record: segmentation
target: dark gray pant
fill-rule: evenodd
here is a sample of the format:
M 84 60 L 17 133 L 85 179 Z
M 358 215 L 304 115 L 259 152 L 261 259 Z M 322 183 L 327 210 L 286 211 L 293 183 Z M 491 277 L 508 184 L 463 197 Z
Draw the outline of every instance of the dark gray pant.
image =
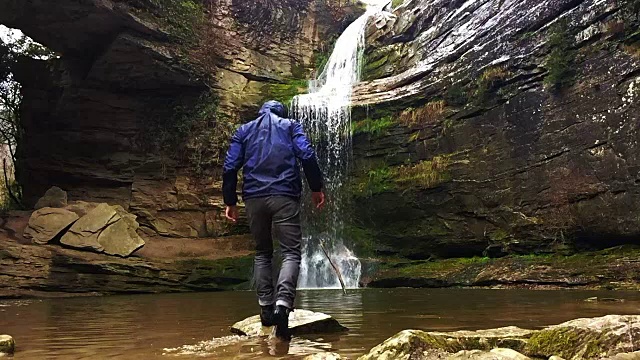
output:
M 250 199 L 245 200 L 251 232 L 256 242 L 256 251 L 254 267 L 254 274 L 257 284 L 258 303 L 262 306 L 274 304 L 293 308 L 296 292 L 296 288 L 300 269 L 301 255 L 301 245 L 302 235 L 300 221 L 300 208 L 299 199 L 283 196 L 270 196 Z M 272 260 L 273 256 L 273 247 L 272 230 L 281 245 L 282 263 L 275 294 L 274 290 Z

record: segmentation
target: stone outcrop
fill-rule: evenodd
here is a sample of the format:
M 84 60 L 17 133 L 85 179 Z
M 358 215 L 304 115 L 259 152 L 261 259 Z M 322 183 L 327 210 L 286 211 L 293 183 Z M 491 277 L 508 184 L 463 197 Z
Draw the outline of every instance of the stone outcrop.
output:
M 15 351 L 15 342 L 13 338 L 11 336 L 7 335 L 0 335 L 0 357 L 4 355 L 12 355 Z
M 138 224 L 135 216 L 126 212 L 122 207 L 116 206 L 109 206 L 106 202 L 98 205 L 77 221 L 72 226 L 61 238 L 60 243 L 73 248 L 98 252 L 103 252 L 110 255 L 117 255 L 125 257 L 130 255 L 144 245 L 144 240 L 137 234 Z
M 640 59 L 638 55 L 638 18 L 631 3 L 626 1 L 447 1 L 408 0 L 394 11 L 398 18 L 379 30 L 370 28 L 363 82 L 355 89 L 354 100 L 358 106 L 353 113 L 356 134 L 354 140 L 354 227 L 349 235 L 379 254 L 394 254 L 415 259 L 468 256 L 498 257 L 516 253 L 581 251 L 637 242 L 640 235 L 640 180 L 639 133 Z
M 351 1 L 323 0 L 269 0 L 252 2 L 229 0 L 148 1 L 94 0 L 80 2 L 67 0 L 57 2 L 0 0 L 0 23 L 23 30 L 29 36 L 60 54 L 60 58 L 48 62 L 25 59 L 14 72 L 22 87 L 23 103 L 21 117 L 24 133 L 17 175 L 23 188 L 26 205 L 32 205 L 53 185 L 67 190 L 69 201 L 107 202 L 112 205 L 118 204 L 137 216 L 145 232 L 171 237 L 214 237 L 246 232 L 246 226 L 231 229 L 221 215 L 222 209 L 220 160 L 234 124 L 255 116 L 263 100 L 274 98 L 285 101 L 306 86 L 317 57 L 328 45 L 329 39 L 340 31 L 353 15 L 362 10 Z
M 341 332 L 349 330 L 340 324 L 337 320 L 326 314 L 300 309 L 295 309 L 289 316 L 289 327 L 293 335 L 317 334 Z M 255 315 L 234 324 L 231 328 L 232 332 L 239 335 L 254 336 L 267 336 L 271 333 L 272 327 L 262 327 L 259 315 Z
M 79 218 L 77 214 L 68 210 L 48 207 L 44 207 L 35 211 L 31 216 L 27 227 L 24 231 L 24 237 L 30 239 L 39 244 L 46 244 L 52 240 L 73 224 Z
M 634 340 L 638 333 L 640 316 L 625 316 L 611 315 L 606 317 L 575 320 L 541 330 L 525 330 L 513 327 L 478 331 L 463 331 L 448 333 L 427 332 L 416 330 L 405 330 L 395 335 L 372 349 L 368 354 L 361 356 L 358 360 L 388 359 L 440 359 L 444 358 L 459 359 L 517 359 L 561 357 L 567 359 L 597 359 L 612 356 L 625 357 L 632 356 L 624 353 L 637 351 L 640 346 Z
M 58 187 L 54 186 L 47 190 L 43 196 L 36 203 L 34 207 L 36 209 L 40 209 L 45 207 L 58 208 L 64 208 L 67 204 L 67 193 L 63 190 Z

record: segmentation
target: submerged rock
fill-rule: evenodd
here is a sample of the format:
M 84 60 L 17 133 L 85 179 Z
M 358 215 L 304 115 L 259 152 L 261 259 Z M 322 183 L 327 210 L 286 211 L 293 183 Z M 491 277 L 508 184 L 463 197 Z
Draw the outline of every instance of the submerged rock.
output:
M 48 243 L 77 220 L 78 220 L 79 216 L 72 212 L 64 209 L 45 207 L 35 211 L 31 216 L 23 235 L 25 238 L 32 239 L 34 243 L 43 244 Z
M 331 333 L 347 331 L 348 329 L 340 324 L 339 322 L 327 314 L 299 309 L 297 309 L 289 315 L 289 327 L 294 335 L 299 335 L 319 333 Z M 256 315 L 236 323 L 231 327 L 231 331 L 236 334 L 251 336 L 268 336 L 271 332 L 272 327 L 262 327 L 259 316 L 260 315 Z
M 338 360 L 345 359 L 339 355 L 340 354 L 329 352 L 320 352 L 322 353 L 318 353 L 306 356 L 303 360 Z
M 15 349 L 15 342 L 13 338 L 11 336 L 7 335 L 0 335 L 0 356 L 4 355 L 5 354 L 10 355 L 14 353 Z
M 34 207 L 36 209 L 40 209 L 45 207 L 60 208 L 67 206 L 67 193 L 63 190 L 58 187 L 53 186 L 38 200 Z

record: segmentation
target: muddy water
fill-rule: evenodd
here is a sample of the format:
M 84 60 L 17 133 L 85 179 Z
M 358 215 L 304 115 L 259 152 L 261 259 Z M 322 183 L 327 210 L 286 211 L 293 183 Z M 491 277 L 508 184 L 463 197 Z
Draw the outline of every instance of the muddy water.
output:
M 616 314 L 638 314 L 640 310 L 640 292 L 542 291 L 434 289 L 369 289 L 353 291 L 345 296 L 337 291 L 302 291 L 299 296 L 297 307 L 331 314 L 352 330 L 346 334 L 317 336 L 313 338 L 295 338 L 288 347 L 263 340 L 229 337 L 229 325 L 256 312 L 253 292 L 147 295 L 17 301 L 0 301 L 0 332 L 12 335 L 18 344 L 15 359 L 189 359 L 197 357 L 204 359 L 244 359 L 295 358 L 322 350 L 331 350 L 353 359 L 400 330 L 409 328 L 444 331 L 464 329 L 478 329 L 514 325 L 526 328 L 536 328 L 576 318 Z M 592 296 L 620 298 L 625 302 L 587 302 L 583 300 Z

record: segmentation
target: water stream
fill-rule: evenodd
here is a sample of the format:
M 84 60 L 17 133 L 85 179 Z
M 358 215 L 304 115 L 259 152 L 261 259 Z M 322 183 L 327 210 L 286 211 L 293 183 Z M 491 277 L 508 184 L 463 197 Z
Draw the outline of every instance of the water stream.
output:
M 433 289 L 356 289 L 343 296 L 338 290 L 301 290 L 297 299 L 297 308 L 324 312 L 333 316 L 351 331 L 340 334 L 321 334 L 305 337 L 295 337 L 287 349 L 273 357 L 273 347 L 265 339 L 233 337 L 229 330 L 229 325 L 256 313 L 255 294 L 251 291 L 190 294 L 164 294 L 32 300 L 0 300 L 0 332 L 12 335 L 18 344 L 14 360 L 145 359 L 300 359 L 309 354 L 329 350 L 354 360 L 385 339 L 404 329 L 420 329 L 428 331 L 472 330 L 513 325 L 533 329 L 582 317 L 592 317 L 610 314 L 637 314 L 640 303 L 639 292 Z M 625 298 L 625 302 L 584 302 L 588 297 Z
M 325 211 L 319 215 L 310 208 L 303 210 L 305 237 L 299 284 L 299 288 L 338 288 L 341 284 L 321 248 L 320 243 L 324 243 L 329 255 L 334 261 L 341 272 L 347 287 L 352 288 L 358 287 L 361 271 L 360 261 L 346 245 L 344 237 L 344 225 L 347 214 L 347 199 L 344 189 L 352 154 L 351 137 L 351 95 L 353 86 L 360 81 L 360 74 L 366 27 L 370 19 L 381 11 L 384 1 L 369 0 L 365 13 L 352 23 L 337 40 L 333 50 L 321 74 L 309 83 L 309 93 L 295 97 L 292 104 L 292 113 L 295 118 L 300 119 L 315 145 L 320 165 L 325 175 L 325 190 L 329 200 Z

